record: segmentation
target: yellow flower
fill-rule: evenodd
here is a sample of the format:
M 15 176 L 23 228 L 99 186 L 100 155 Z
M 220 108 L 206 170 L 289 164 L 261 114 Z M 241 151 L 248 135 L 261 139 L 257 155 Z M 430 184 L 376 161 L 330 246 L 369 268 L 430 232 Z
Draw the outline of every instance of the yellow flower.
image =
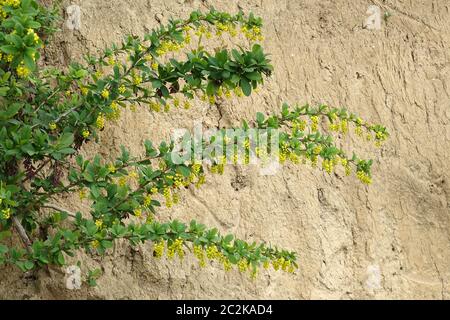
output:
M 3 209 L 2 212 L 1 210 L 3 219 L 8 220 L 10 218 L 11 214 L 11 209 L 9 208 L 5 208 L 7 209 Z
M 317 131 L 318 129 L 318 125 L 319 117 L 317 116 L 311 116 L 310 118 L 312 123 L 311 128 L 312 131 Z
M 101 95 L 104 99 L 108 99 L 110 94 L 108 90 L 107 89 L 103 89 L 101 93 Z
M 351 173 L 351 168 L 348 164 L 346 167 L 345 165 L 345 172 L 346 176 L 349 176 Z
M 143 205 L 146 207 L 150 206 L 151 204 L 152 198 L 153 197 L 149 194 L 145 196 L 144 199 Z
M 164 187 L 163 193 L 166 203 L 166 207 L 169 208 L 171 208 L 173 204 L 172 199 L 171 193 L 170 189 L 166 187 L 165 189 Z
M 323 159 L 322 165 L 323 169 L 328 173 L 332 173 L 333 169 L 334 165 L 333 167 L 333 162 L 329 160 L 325 159 L 324 161 Z
M 124 94 L 126 91 L 126 87 L 123 85 L 121 85 L 118 89 L 118 90 L 120 94 Z
M 2 11 L 2 5 L 5 6 L 10 6 L 14 8 L 17 8 L 20 4 L 20 0 L 0 0 L 0 13 L 1 11 L 5 18 L 6 16 L 6 12 Z
M 96 127 L 99 129 L 103 129 L 105 125 L 105 119 L 102 113 L 99 113 L 98 117 L 97 115 L 96 123 Z
M 49 124 L 50 131 L 51 129 L 52 131 L 57 129 L 57 127 L 56 123 L 53 122 Z
M 103 74 L 102 71 L 99 70 L 95 72 L 94 75 L 96 78 L 100 78 Z
M 208 259 L 214 259 L 219 257 L 220 255 L 218 250 L 216 246 L 214 244 L 213 246 L 209 246 L 206 251 L 206 252 Z
M 82 95 L 85 96 L 87 95 L 89 91 L 88 88 L 83 86 L 83 87 L 80 88 Z
M 111 57 L 108 58 L 108 64 L 111 65 L 111 66 L 116 64 L 116 62 L 115 58 L 111 56 Z
M 96 228 L 101 228 L 103 224 L 103 221 L 101 219 L 98 219 L 95 221 L 95 225 L 98 227 Z
M 86 191 L 83 189 L 82 188 L 79 192 L 79 196 L 80 200 L 82 200 L 86 198 Z
M 160 103 L 153 101 L 152 100 L 149 104 L 149 108 L 154 111 L 157 112 L 159 112 L 161 108 L 161 107 Z
M 153 57 L 151 54 L 148 54 L 144 56 L 144 59 L 149 62 L 150 61 L 154 58 Z
M 168 255 L 167 253 L 168 258 L 173 258 L 175 254 L 176 252 L 181 259 L 184 257 L 184 252 L 182 246 L 183 244 L 183 240 L 181 239 L 176 239 L 168 248 Z
M 5 58 L 7 62 L 12 62 L 14 57 L 12 54 L 8 54 Z
M 363 171 L 357 171 L 357 176 L 359 180 L 363 183 L 367 184 L 367 185 L 371 184 L 372 180 L 370 176 Z
M 116 169 L 114 165 L 113 164 L 109 164 L 108 169 L 109 172 L 111 173 L 115 173 L 116 171 Z
M 322 150 L 322 146 L 320 145 L 316 145 L 318 146 L 314 147 L 313 152 L 315 155 L 319 155 L 320 154 Z
M 184 103 L 184 107 L 186 110 L 190 108 L 191 106 L 190 102 L 189 101 L 185 101 Z
M 231 262 L 228 260 L 223 260 L 224 271 L 225 270 L 227 272 L 231 270 L 232 268 Z
M 38 43 L 40 38 L 39 37 L 35 32 L 33 29 L 29 28 L 27 31 L 27 34 L 29 34 L 33 35 L 33 39 L 35 43 Z
M 173 104 L 174 102 L 174 107 L 178 108 L 180 105 L 180 100 L 177 96 L 177 98 L 174 98 Z
M 136 171 L 132 171 L 130 172 L 129 173 L 129 177 L 135 179 L 137 179 L 139 176 Z
M 136 217 L 139 218 L 142 216 L 142 210 L 139 208 L 136 209 L 135 208 L 133 212 Z
M 162 240 L 159 242 L 154 244 L 154 256 L 157 258 L 161 258 L 164 252 L 165 245 L 163 240 Z
M 112 120 L 116 120 L 120 118 L 121 111 L 117 102 L 113 101 L 110 106 L 112 110 L 112 113 L 108 114 L 108 119 Z
M 119 186 L 123 187 L 124 186 L 127 184 L 127 177 L 121 177 L 118 182 Z
M 387 134 L 383 132 L 377 131 L 375 137 L 375 138 L 381 142 L 382 141 L 386 140 L 387 136 Z
M 238 33 L 236 29 L 232 24 L 229 28 L 229 32 L 231 36 L 232 37 L 238 36 L 237 35 Z
M 87 139 L 90 135 L 90 131 L 86 129 L 82 131 L 82 134 L 83 138 Z
M 154 194 L 158 193 L 158 188 L 154 187 L 151 188 L 151 193 Z
M 312 156 L 310 160 L 311 160 L 311 165 L 312 167 L 316 167 L 317 166 L 318 158 L 317 156 Z
M 191 42 L 191 36 L 190 34 L 186 34 L 184 39 L 184 43 L 186 44 L 190 44 Z
M 153 62 L 151 65 L 151 68 L 156 71 L 158 70 L 158 66 L 159 66 L 157 62 Z
M 133 78 L 133 83 L 134 85 L 138 85 L 142 83 L 143 80 L 142 77 L 138 75 L 134 75 Z
M 92 242 L 90 243 L 92 248 L 95 249 L 100 246 L 100 242 L 97 240 L 92 240 L 94 241 L 90 241 Z
M 241 259 L 238 263 L 238 268 L 240 272 L 244 272 L 246 271 L 248 267 L 248 263 L 246 259 Z
M 346 133 L 348 132 L 348 123 L 346 119 L 345 119 L 341 121 L 341 132 L 345 134 Z
M 285 259 L 283 258 L 279 258 L 277 259 L 272 261 L 273 268 L 277 271 L 284 265 Z
M 194 255 L 199 261 L 200 267 L 202 268 L 206 266 L 205 256 L 204 251 L 202 247 L 198 245 L 195 245 L 194 248 Z
M 21 78 L 26 78 L 30 73 L 30 69 L 29 69 L 23 65 L 21 65 L 17 68 L 16 72 L 17 70 L 17 75 Z
M 235 89 L 234 87 L 234 93 L 235 93 L 237 97 L 243 97 L 244 94 L 243 93 L 242 89 L 240 87 L 236 87 Z

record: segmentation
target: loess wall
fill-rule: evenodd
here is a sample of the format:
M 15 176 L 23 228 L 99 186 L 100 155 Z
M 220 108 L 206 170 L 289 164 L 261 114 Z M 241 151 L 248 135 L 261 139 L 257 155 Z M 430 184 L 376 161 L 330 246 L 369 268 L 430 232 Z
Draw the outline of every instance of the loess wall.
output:
M 26 277 L 11 267 L 0 270 L 0 298 L 53 299 L 88 298 L 173 299 L 214 298 L 363 299 L 450 298 L 450 2 L 441 0 L 387 1 L 345 0 L 259 0 L 254 1 L 144 0 L 75 0 L 64 5 L 75 4 L 81 6 L 81 30 L 72 32 L 63 26 L 53 45 L 45 50 L 46 63 L 64 66 L 71 60 L 80 60 L 85 53 L 95 53 L 129 33 L 141 35 L 172 17 L 186 17 L 194 9 L 207 10 L 210 6 L 233 12 L 251 10 L 264 19 L 264 49 L 270 53 L 275 70 L 259 93 L 247 98 L 221 102 L 218 108 L 200 104 L 188 111 L 182 110 L 159 115 L 142 109 L 134 113 L 127 110 L 116 126 L 109 126 L 102 134 L 100 142 L 83 148 L 84 155 L 99 153 L 107 159 L 117 153 L 121 144 L 128 145 L 135 154 L 143 153 L 143 141 L 148 138 L 156 142 L 168 138 L 172 128 L 192 127 L 195 121 L 202 121 L 205 127 L 236 125 L 243 119 L 254 119 L 256 111 L 271 112 L 278 110 L 282 103 L 325 103 L 331 106 L 345 106 L 370 121 L 385 124 L 392 136 L 379 150 L 353 136 L 339 140 L 345 150 L 353 148 L 364 156 L 374 159 L 372 185 L 368 187 L 339 173 L 330 176 L 320 170 L 289 164 L 273 176 L 261 176 L 255 167 L 228 166 L 223 176 L 210 175 L 202 188 L 185 190 L 180 204 L 171 210 L 162 209 L 159 216 L 188 220 L 192 218 L 248 240 L 266 241 L 298 251 L 300 267 L 295 275 L 263 271 L 255 282 L 237 272 L 226 273 L 218 266 L 209 266 L 201 270 L 190 255 L 183 261 L 154 261 L 150 243 L 132 250 L 122 242 L 104 259 L 103 272 L 97 287 L 71 291 L 65 289 L 64 275 L 56 270 L 43 270 L 35 277 Z M 367 9 L 372 3 L 391 14 L 378 31 L 363 28 Z M 88 205 L 74 198 L 60 199 L 60 204 L 74 211 L 87 209 Z M 76 259 L 85 259 L 84 268 L 100 266 L 99 259 L 79 255 Z

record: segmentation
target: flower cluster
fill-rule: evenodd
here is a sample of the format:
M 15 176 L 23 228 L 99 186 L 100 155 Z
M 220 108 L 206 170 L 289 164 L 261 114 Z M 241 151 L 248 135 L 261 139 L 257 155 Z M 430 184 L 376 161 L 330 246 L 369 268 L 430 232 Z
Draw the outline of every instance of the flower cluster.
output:
M 8 13 L 6 12 L 4 8 L 6 7 L 17 8 L 20 6 L 20 0 L 0 0 L 0 19 L 5 19 L 8 17 Z

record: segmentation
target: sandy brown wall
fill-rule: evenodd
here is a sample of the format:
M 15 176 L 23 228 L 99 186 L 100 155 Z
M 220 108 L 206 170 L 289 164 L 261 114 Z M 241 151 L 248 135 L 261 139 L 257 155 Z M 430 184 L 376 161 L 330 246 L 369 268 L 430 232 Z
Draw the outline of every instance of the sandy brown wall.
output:
M 106 128 L 99 143 L 82 150 L 87 155 L 98 152 L 107 158 L 116 152 L 121 144 L 127 145 L 136 153 L 143 152 L 142 143 L 147 137 L 157 141 L 170 136 L 170 128 L 192 126 L 195 120 L 202 120 L 206 126 L 238 124 L 241 118 L 252 119 L 257 111 L 275 111 L 283 101 L 344 106 L 372 121 L 386 124 L 392 137 L 379 151 L 352 137 L 342 140 L 342 146 L 348 150 L 353 146 L 364 155 L 374 158 L 374 180 L 370 188 L 339 174 L 331 176 L 305 166 L 288 165 L 274 176 L 261 176 L 255 167 L 228 167 L 224 176 L 211 176 L 203 188 L 185 191 L 179 206 L 172 210 L 164 210 L 159 214 L 187 220 L 193 218 L 249 240 L 270 240 L 275 244 L 296 250 L 299 254 L 300 268 L 295 276 L 276 273 L 262 273 L 255 282 L 237 272 L 227 273 L 214 266 L 199 270 L 193 258 L 182 261 L 154 261 L 149 245 L 134 250 L 120 243 L 112 255 L 105 258 L 101 277 L 96 288 L 71 291 L 65 289 L 62 275 L 55 271 L 41 271 L 36 278 L 24 277 L 10 267 L 0 270 L 0 297 L 5 298 L 241 298 L 390 298 L 450 298 L 450 2 L 441 0 L 385 1 L 347 0 L 260 0 L 256 1 L 140 0 L 78 0 L 70 3 L 81 5 L 81 31 L 63 30 L 46 54 L 49 62 L 63 65 L 87 52 L 96 52 L 112 42 L 119 42 L 125 33 L 142 34 L 172 16 L 186 17 L 192 9 L 206 9 L 210 6 L 235 12 L 240 8 L 253 11 L 265 19 L 265 50 L 270 53 L 276 70 L 260 93 L 249 98 L 225 102 L 220 106 L 222 118 L 216 108 L 200 105 L 189 111 L 155 114 L 145 110 L 125 113 L 117 126 Z M 361 28 L 369 4 L 376 4 L 391 16 L 379 31 Z M 61 201 L 74 211 L 86 209 L 87 205 L 71 199 Z M 85 266 L 98 267 L 98 259 L 86 259 Z

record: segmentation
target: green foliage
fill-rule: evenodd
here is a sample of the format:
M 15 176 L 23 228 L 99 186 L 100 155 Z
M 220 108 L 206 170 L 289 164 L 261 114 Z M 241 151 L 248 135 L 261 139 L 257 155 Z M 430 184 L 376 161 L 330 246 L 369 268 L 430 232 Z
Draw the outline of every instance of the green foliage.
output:
M 216 260 L 228 271 L 235 265 L 242 272 L 249 270 L 253 277 L 261 266 L 292 272 L 298 267 L 295 253 L 264 243 L 248 243 L 231 235 L 224 235 L 193 220 L 188 224 L 178 221 L 161 221 L 154 216 L 163 202 L 168 208 L 178 202 L 182 189 L 190 185 L 201 186 L 205 181 L 207 172 L 222 174 L 227 161 L 207 147 L 217 143 L 217 137 L 221 136 L 220 148 L 237 163 L 238 149 L 244 150 L 244 163 L 249 163 L 252 150 L 248 137 L 238 146 L 229 138 L 227 129 L 220 130 L 215 138 L 200 141 L 205 150 L 203 157 L 211 161 L 210 169 L 204 162 L 192 161 L 180 164 L 173 162 L 174 141 L 161 142 L 157 147 L 150 141 L 144 142 L 145 156 L 134 156 L 124 146 L 120 155 L 112 161 L 103 160 L 99 155 L 86 159 L 77 152 L 81 146 L 97 139 L 106 125 L 113 124 L 127 108 L 147 107 L 154 112 L 165 112 L 179 108 L 189 109 L 198 98 L 213 105 L 218 100 L 251 95 L 274 69 L 260 45 L 253 42 L 263 40 L 261 33 L 262 20 L 252 14 L 247 16 L 242 13 L 234 15 L 213 10 L 205 14 L 195 10 L 187 20 L 173 20 L 140 38 L 128 35 L 121 44 L 107 48 L 100 57 L 88 56 L 83 64 L 73 62 L 65 71 L 50 67 L 38 68 L 37 63 L 44 40 L 55 31 L 56 11 L 44 7 L 33 0 L 0 0 L 0 129 L 0 264 L 14 264 L 24 272 L 51 264 L 63 267 L 78 250 L 104 255 L 120 238 L 134 246 L 151 240 L 154 247 L 153 255 L 158 259 L 166 252 L 168 258 L 184 256 L 184 245 L 191 245 L 201 267 L 209 260 Z M 245 134 L 256 128 L 280 133 L 277 157 L 281 162 L 310 163 L 315 167 L 320 160 L 324 170 L 330 173 L 340 164 L 348 175 L 353 171 L 362 182 L 370 184 L 372 160 L 360 159 L 355 153 L 350 157 L 333 142 L 333 136 L 319 131 L 319 124 L 328 123 L 328 132 L 347 133 L 349 124 L 354 125 L 356 134 L 375 140 L 378 145 L 389 136 L 384 126 L 370 124 L 344 109 L 331 108 L 325 105 L 317 107 L 283 105 L 281 112 L 267 116 L 258 112 L 255 121 L 236 129 Z M 214 35 L 218 36 L 245 37 L 250 46 L 229 50 L 223 47 L 210 53 L 201 43 Z M 72 212 L 51 204 L 60 195 L 74 193 L 91 206 L 89 212 Z M 22 231 L 25 248 L 5 245 L 13 230 Z M 88 285 L 95 285 L 100 270 L 88 271 L 87 279 Z M 268 150 L 253 150 L 260 159 L 264 159 Z M 176 58 L 183 49 L 186 53 L 185 58 Z M 193 37 L 197 39 L 197 46 L 192 45 Z

